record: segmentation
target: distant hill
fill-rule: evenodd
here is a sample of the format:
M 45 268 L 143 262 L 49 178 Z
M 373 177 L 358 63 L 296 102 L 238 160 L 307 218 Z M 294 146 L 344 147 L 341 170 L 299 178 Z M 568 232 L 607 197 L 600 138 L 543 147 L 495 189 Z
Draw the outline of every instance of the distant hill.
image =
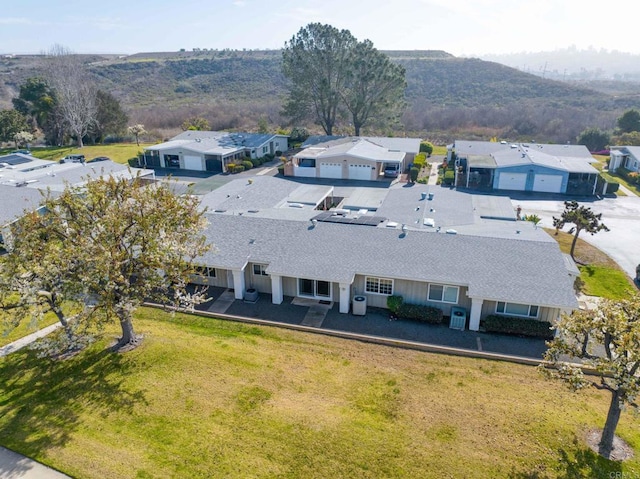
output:
M 405 66 L 407 74 L 407 110 L 404 118 L 405 134 L 410 131 L 426 135 L 433 131 L 444 137 L 464 131 L 481 135 L 533 136 L 550 141 L 574 141 L 576 135 L 586 127 L 594 126 L 609 128 L 624 110 L 637 105 L 639 96 L 632 88 L 593 87 L 551 80 L 494 62 L 471 58 L 459 58 L 442 51 L 386 51 L 392 60 Z M 190 114 L 206 116 L 214 128 L 252 128 L 261 117 L 276 126 L 285 122 L 280 116 L 282 101 L 286 93 L 286 81 L 281 72 L 281 51 L 200 50 L 187 52 L 150 52 L 126 56 L 110 55 L 88 55 L 84 56 L 100 87 L 111 92 L 121 100 L 133 119 L 153 128 L 164 129 L 176 128 Z M 24 80 L 39 73 L 39 56 L 19 56 L 0 59 L 0 105 L 7 108 Z

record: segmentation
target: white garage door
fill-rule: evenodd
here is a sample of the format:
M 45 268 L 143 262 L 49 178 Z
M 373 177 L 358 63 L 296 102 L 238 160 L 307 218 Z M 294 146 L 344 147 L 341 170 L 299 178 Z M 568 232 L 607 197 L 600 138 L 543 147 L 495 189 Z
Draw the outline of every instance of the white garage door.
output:
M 372 169 L 371 165 L 367 164 L 349 164 L 349 179 L 362 180 L 371 180 L 372 176 Z
M 340 163 L 320 162 L 320 177 L 325 178 L 333 178 L 342 179 L 342 164 Z
M 563 176 L 559 175 L 552 175 L 536 174 L 534 180 L 533 191 L 544 192 L 559 193 L 561 192 Z
M 512 190 L 523 191 L 525 190 L 527 175 L 526 173 L 515 173 L 501 172 L 499 176 L 498 189 L 505 190 Z
M 184 158 L 185 169 L 190 170 L 195 170 L 202 171 L 203 169 L 203 162 L 201 158 L 202 157 L 194 156 L 189 156 L 185 155 Z

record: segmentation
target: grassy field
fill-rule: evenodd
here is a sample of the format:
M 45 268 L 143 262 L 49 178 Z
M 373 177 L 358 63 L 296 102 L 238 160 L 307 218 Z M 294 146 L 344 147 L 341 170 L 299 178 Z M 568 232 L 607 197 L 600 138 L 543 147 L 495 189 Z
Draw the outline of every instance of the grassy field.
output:
M 602 251 L 583 240 L 579 237 L 576 245 L 575 256 L 581 271 L 580 279 L 582 283 L 581 289 L 584 294 L 612 299 L 621 299 L 628 296 L 632 292 L 637 291 L 631 278 L 620 268 L 618 264 Z M 569 253 L 573 237 L 573 235 L 560 231 L 556 237 L 554 229 L 545 229 L 553 238 L 557 240 L 563 252 Z
M 640 457 L 622 464 L 601 459 L 584 444 L 585 432 L 603 425 L 608 403 L 607 394 L 592 390 L 573 395 L 560 383 L 544 380 L 533 367 L 417 352 L 309 334 L 143 309 L 137 315 L 136 327 L 145 335 L 143 346 L 127 354 L 107 353 L 105 339 L 74 358 L 55 362 L 36 360 L 32 352 L 18 352 L 0 361 L 0 443 L 80 478 L 411 478 L 438 477 L 461 478 L 559 478 L 612 477 L 610 473 L 624 473 L 626 478 L 640 475 Z M 624 411 L 617 433 L 640 454 L 640 421 Z
M 134 143 L 123 143 L 121 144 L 93 145 L 86 145 L 81 149 L 69 146 L 63 147 L 54 147 L 32 148 L 32 155 L 38 158 L 56 161 L 70 154 L 83 154 L 88 161 L 99 156 L 106 156 L 118 163 L 126 164 L 129 159 L 137 157 L 138 153 L 142 152 L 143 148 L 151 144 L 140 144 L 140 147 Z M 12 149 L 7 149 L 3 153 L 9 153 Z
M 4 346 L 14 341 L 32 333 L 40 329 L 42 329 L 52 324 L 57 321 L 56 315 L 50 314 L 46 315 L 44 319 L 36 325 L 37 324 L 29 324 L 29 322 L 23 322 L 16 328 L 5 331 L 3 331 L 3 314 L 10 314 L 8 313 L 0 313 L 0 347 Z

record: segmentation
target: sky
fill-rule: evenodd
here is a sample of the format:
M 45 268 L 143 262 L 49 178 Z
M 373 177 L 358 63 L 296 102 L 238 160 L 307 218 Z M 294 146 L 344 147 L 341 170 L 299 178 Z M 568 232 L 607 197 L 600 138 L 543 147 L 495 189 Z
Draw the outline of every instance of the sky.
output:
M 31 54 L 44 53 L 57 43 L 76 53 L 110 53 L 127 54 L 199 48 L 216 49 L 279 49 L 308 23 L 318 22 L 349 30 L 358 40 L 370 39 L 379 50 L 443 50 L 456 56 L 480 56 L 490 54 L 549 51 L 574 47 L 580 50 L 592 48 L 640 54 L 640 43 L 633 28 L 614 28 L 618 21 L 617 12 L 629 11 L 629 0 L 611 0 L 595 3 L 578 0 L 220 0 L 104 0 L 95 2 L 84 0 L 15 0 L 5 2 L 0 12 L 0 54 Z

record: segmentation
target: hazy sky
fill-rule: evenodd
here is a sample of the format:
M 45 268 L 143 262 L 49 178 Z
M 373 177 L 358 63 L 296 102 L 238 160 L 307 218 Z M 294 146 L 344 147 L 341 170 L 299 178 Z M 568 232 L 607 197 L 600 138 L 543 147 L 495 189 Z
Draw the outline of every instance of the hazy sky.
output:
M 159 51 L 176 51 L 182 48 L 279 49 L 302 27 L 311 22 L 321 22 L 349 30 L 359 40 L 370 39 L 379 50 L 443 50 L 457 56 L 556 50 L 570 47 L 604 49 L 640 54 L 640 43 L 634 30 L 618 18 L 619 12 L 629 12 L 628 0 L 611 0 L 595 3 L 578 0 L 331 0 L 120 0 L 15 0 L 4 2 L 0 14 L 0 53 L 41 53 L 58 43 L 77 53 L 129 53 Z

